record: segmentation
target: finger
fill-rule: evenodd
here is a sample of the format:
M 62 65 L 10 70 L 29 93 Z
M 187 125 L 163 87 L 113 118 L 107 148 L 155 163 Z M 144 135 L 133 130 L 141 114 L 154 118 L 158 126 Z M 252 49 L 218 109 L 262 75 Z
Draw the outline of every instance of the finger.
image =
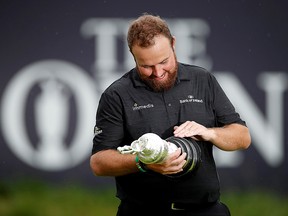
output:
M 179 165 L 179 169 L 180 167 L 183 171 L 183 169 L 182 169 L 184 165 L 185 165 L 187 161 L 185 160 L 183 160 Z
M 201 125 L 197 124 L 197 123 L 193 121 L 191 122 L 187 125 L 180 131 L 176 134 L 175 135 L 175 136 L 182 137 L 191 137 L 199 134 L 199 133 L 202 129 Z
M 171 163 L 172 165 L 178 167 L 178 168 L 182 168 L 182 165 L 184 165 L 186 161 L 185 160 L 185 159 L 187 155 L 187 153 L 185 152 L 182 154 L 176 159 Z M 184 164 L 183 162 L 184 160 Z
M 187 121 L 182 124 L 178 126 L 177 127 L 174 132 L 178 133 L 179 132 L 184 129 L 188 126 L 190 122 L 188 121 Z
M 180 163 L 176 166 L 177 165 L 169 167 L 170 168 L 163 173 L 164 174 L 175 174 L 183 171 L 183 166 L 185 165 L 186 161 L 187 160 L 182 160 L 181 163 Z
M 181 152 L 181 148 L 178 148 L 176 151 L 168 155 L 168 156 L 167 160 L 172 161 L 176 159 L 180 156 Z
M 192 136 L 196 134 L 195 132 L 197 131 L 198 124 L 196 122 L 192 121 L 188 121 L 184 123 L 177 127 L 175 131 L 174 129 L 174 136 L 179 137 L 188 137 Z
M 178 129 L 181 127 L 178 127 L 177 130 L 174 131 L 174 136 L 179 137 L 184 137 L 185 136 L 187 132 L 187 128 L 185 127 L 180 128 L 182 129 Z

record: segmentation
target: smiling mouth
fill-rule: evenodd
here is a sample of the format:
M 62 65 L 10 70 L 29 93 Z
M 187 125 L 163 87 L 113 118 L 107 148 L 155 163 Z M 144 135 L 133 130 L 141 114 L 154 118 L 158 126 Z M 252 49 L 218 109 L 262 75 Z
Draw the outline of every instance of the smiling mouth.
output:
M 155 76 L 154 74 L 153 79 L 160 80 L 164 78 L 165 77 L 165 73 L 164 73 L 160 76 Z

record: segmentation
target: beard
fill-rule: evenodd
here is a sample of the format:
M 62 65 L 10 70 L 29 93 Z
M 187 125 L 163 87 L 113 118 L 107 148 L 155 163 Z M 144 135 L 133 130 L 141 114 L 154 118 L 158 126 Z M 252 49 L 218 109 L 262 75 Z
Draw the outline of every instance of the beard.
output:
M 166 80 L 162 81 L 155 80 L 152 75 L 148 77 L 141 75 L 139 72 L 139 75 L 143 82 L 152 89 L 156 92 L 162 92 L 167 91 L 173 87 L 175 83 L 177 77 L 178 71 L 178 66 L 176 56 L 174 52 L 175 67 L 168 71 L 166 71 L 166 76 L 167 76 Z

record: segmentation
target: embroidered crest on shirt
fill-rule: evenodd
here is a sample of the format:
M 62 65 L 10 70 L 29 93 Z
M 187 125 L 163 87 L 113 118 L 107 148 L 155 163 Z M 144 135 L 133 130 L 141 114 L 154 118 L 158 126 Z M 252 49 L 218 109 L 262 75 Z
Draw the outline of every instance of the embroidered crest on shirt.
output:
M 136 103 L 135 102 L 132 108 L 133 111 L 145 109 L 149 109 L 154 107 L 154 105 L 153 104 L 139 105 Z
M 203 99 L 200 99 L 196 98 L 192 95 L 188 95 L 187 98 L 183 99 L 181 99 L 179 100 L 180 104 L 187 103 L 203 103 Z
M 102 129 L 98 128 L 100 127 L 95 126 L 94 129 L 94 136 L 95 136 L 102 133 L 103 132 Z

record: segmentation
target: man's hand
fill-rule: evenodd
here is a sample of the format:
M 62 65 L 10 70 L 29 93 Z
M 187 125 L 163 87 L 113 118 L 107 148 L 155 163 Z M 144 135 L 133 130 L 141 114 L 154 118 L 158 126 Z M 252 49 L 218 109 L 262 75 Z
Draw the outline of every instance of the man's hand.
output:
M 210 141 L 213 137 L 214 136 L 213 131 L 194 121 L 186 121 L 186 122 L 182 124 L 179 126 L 175 126 L 174 129 L 174 136 L 177 137 L 190 137 L 198 141 Z
M 220 149 L 226 151 L 231 151 L 248 148 L 251 142 L 251 139 L 249 131 L 247 127 L 243 125 L 236 123 L 229 124 L 222 127 L 207 128 L 204 126 L 194 121 L 187 121 L 182 124 L 174 127 L 174 137 L 190 137 L 198 141 L 208 141 L 212 143 Z
M 168 155 L 165 161 L 160 164 L 148 164 L 145 166 L 149 169 L 162 174 L 165 175 L 171 174 L 175 174 L 180 172 L 183 171 L 183 167 L 186 162 L 186 160 L 185 159 L 187 154 L 185 152 L 181 154 L 181 149 L 179 148 L 174 152 Z

